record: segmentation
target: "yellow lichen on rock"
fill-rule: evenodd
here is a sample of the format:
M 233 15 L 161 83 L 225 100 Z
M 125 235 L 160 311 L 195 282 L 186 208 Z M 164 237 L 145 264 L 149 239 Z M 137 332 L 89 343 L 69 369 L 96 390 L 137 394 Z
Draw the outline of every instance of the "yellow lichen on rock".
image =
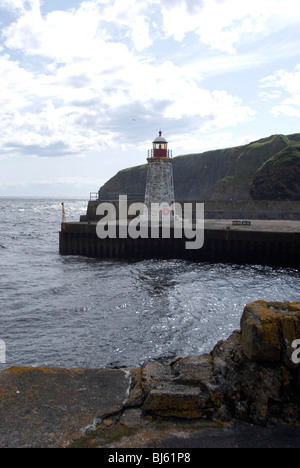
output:
M 249 304 L 245 307 L 241 322 L 242 346 L 243 351 L 248 358 L 253 361 L 260 361 L 277 362 L 282 360 L 286 363 L 290 357 L 291 345 L 294 340 L 300 337 L 300 302 L 268 302 L 260 300 Z

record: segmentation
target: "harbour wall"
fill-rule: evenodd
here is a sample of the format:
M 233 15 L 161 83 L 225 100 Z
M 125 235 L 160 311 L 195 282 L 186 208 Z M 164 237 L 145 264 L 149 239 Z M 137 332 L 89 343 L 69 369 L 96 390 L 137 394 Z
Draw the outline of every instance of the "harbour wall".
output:
M 61 255 L 78 255 L 97 258 L 141 259 L 154 258 L 169 258 L 186 259 L 199 262 L 220 262 L 242 264 L 259 264 L 280 267 L 289 267 L 298 268 L 300 264 L 300 230 L 290 229 L 270 228 L 266 229 L 260 225 L 258 229 L 253 226 L 235 226 L 222 224 L 214 226 L 205 225 L 203 247 L 198 249 L 186 249 L 186 242 L 192 240 L 187 238 L 182 230 L 182 238 L 175 238 L 171 227 L 170 238 L 151 238 L 151 232 L 147 238 L 117 238 L 110 238 L 100 239 L 97 235 L 96 228 L 97 222 L 80 222 L 78 223 L 63 223 L 59 236 L 59 250 Z

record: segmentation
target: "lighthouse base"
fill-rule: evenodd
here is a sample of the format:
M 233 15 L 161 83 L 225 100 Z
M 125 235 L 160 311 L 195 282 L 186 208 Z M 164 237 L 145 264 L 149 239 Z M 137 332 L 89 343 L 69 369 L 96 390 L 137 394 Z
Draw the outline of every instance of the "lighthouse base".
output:
M 149 210 L 152 204 L 161 204 L 163 203 L 170 206 L 174 203 L 175 199 L 173 177 L 173 168 L 172 159 L 168 158 L 147 158 L 148 164 L 146 186 L 144 203 Z

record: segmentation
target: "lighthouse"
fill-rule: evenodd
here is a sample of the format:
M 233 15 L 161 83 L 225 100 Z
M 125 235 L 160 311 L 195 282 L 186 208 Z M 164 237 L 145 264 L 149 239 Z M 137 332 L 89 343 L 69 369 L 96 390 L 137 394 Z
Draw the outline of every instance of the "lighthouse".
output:
M 147 159 L 148 163 L 145 196 L 144 202 L 150 214 L 151 208 L 151 204 L 159 204 L 159 206 L 166 205 L 173 211 L 173 205 L 175 202 L 173 175 L 173 168 L 172 151 L 168 149 L 168 143 L 162 135 L 162 131 L 159 131 L 159 135 L 153 142 L 153 148 L 149 150 Z

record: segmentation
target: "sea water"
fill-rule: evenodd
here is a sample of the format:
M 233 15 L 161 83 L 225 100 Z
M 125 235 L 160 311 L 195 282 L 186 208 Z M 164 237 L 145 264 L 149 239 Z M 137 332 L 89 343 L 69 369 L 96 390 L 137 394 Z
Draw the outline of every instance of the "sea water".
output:
M 240 328 L 240 320 L 245 304 L 259 299 L 270 301 L 300 300 L 300 285 L 299 270 L 250 265 L 196 263 L 184 260 L 136 260 L 129 261 L 93 259 L 76 256 L 59 256 L 59 234 L 61 219 L 61 201 L 65 203 L 67 221 L 78 221 L 80 215 L 86 212 L 87 200 L 20 198 L 0 198 L 0 340 L 5 346 L 6 358 L 0 369 L 12 366 L 98 367 L 135 367 L 146 361 L 168 356 L 179 357 L 210 352 L 218 341 L 226 338 L 236 329 Z

